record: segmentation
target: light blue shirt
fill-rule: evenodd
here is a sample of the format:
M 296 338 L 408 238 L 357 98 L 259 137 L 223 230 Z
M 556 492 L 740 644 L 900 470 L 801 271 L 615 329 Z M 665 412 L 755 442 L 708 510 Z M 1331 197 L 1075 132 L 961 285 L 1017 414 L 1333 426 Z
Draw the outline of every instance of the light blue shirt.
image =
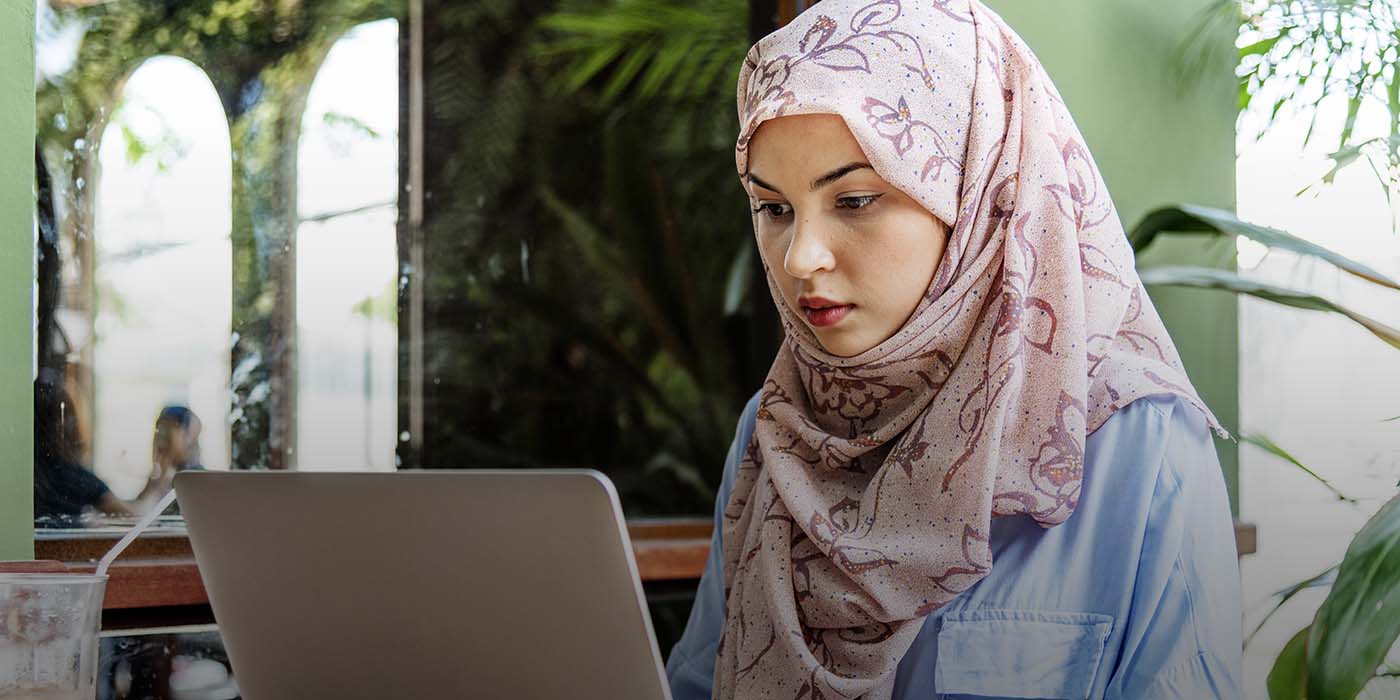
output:
M 1201 700 L 1241 698 L 1242 627 L 1239 574 L 1232 519 L 1215 448 L 1201 414 L 1172 394 L 1142 398 L 1119 410 L 1085 441 L 1085 476 L 1078 508 L 1066 523 L 1046 530 L 1024 515 L 993 519 L 991 537 L 993 570 L 970 589 L 929 616 L 897 671 L 893 699 L 1026 698 L 1137 700 Z M 725 619 L 720 521 L 736 469 L 753 430 L 757 395 L 742 414 L 717 498 L 712 548 L 684 634 L 669 656 L 666 671 L 675 700 L 710 699 L 716 647 Z

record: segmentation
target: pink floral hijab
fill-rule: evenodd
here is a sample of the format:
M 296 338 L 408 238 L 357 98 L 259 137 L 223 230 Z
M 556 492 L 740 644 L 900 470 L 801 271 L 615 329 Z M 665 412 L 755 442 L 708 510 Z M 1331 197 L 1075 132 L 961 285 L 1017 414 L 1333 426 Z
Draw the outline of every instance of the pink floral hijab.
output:
M 1104 184 L 1065 105 L 1037 59 L 1001 18 L 975 0 L 826 0 L 752 47 L 739 74 L 737 171 L 747 174 L 748 142 L 763 121 L 785 115 L 831 112 L 842 117 L 878 173 L 951 226 L 950 240 L 924 299 L 896 335 L 854 358 L 829 355 L 768 279 L 787 334 L 761 393 L 756 423 L 724 514 L 723 532 L 727 613 L 715 671 L 716 698 L 890 698 L 896 665 L 919 632 L 922 618 L 972 586 L 992 569 L 988 530 L 993 517 L 1025 513 L 1047 528 L 1067 520 L 1078 503 L 1086 438 L 1121 407 L 1145 395 L 1177 394 L 1202 412 L 1219 435 L 1226 433 L 1196 394 L 1134 268 L 1134 258 Z

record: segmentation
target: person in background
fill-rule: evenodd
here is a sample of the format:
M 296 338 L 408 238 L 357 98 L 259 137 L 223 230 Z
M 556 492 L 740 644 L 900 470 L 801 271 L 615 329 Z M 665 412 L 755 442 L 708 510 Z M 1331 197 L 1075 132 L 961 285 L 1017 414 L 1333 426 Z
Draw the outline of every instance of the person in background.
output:
M 155 467 L 145 486 L 135 499 L 128 501 L 116 496 L 102 479 L 80 463 L 81 441 L 73 402 L 53 370 L 42 370 L 34 385 L 34 512 L 36 524 L 43 527 L 67 527 L 82 526 L 82 515 L 91 512 L 121 516 L 137 516 L 169 491 L 174 469 L 168 475 Z M 198 459 L 198 427 L 196 423 L 193 434 L 194 460 Z M 189 455 L 189 446 L 185 445 L 183 454 Z
M 156 420 L 152 443 L 152 479 L 161 480 L 167 487 L 175 472 L 191 469 L 202 469 L 199 440 L 202 429 L 202 421 L 189 407 L 181 405 L 169 405 L 162 408 Z
M 159 493 L 163 494 L 172 488 L 174 475 L 179 471 L 203 469 L 199 441 L 203 423 L 189 407 L 181 405 L 166 405 L 158 414 L 155 424 L 152 442 L 152 470 L 149 478 L 156 483 Z M 179 513 L 178 504 L 172 504 L 167 512 Z

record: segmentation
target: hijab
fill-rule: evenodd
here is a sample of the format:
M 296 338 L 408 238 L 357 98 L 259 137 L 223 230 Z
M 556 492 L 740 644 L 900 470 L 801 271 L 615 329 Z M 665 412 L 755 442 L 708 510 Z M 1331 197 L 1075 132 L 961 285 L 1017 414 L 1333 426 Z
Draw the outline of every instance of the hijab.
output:
M 992 517 L 1025 514 L 1047 528 L 1066 521 L 1077 505 L 1083 473 L 1085 439 L 1116 411 L 1144 395 L 1176 394 L 1200 411 L 1223 438 L 1227 434 L 1196 393 L 1134 267 L 1134 258 L 1105 185 L 1064 103 L 1037 58 L 1000 17 L 975 0 L 824 0 L 751 48 L 739 73 L 736 169 L 747 176 L 749 143 L 761 123 L 781 116 L 817 113 L 840 115 L 878 174 L 949 225 L 949 241 L 922 300 L 895 335 L 852 358 L 830 354 L 784 301 L 769 269 L 768 282 L 786 334 L 762 389 L 753 434 L 738 469 L 722 523 L 726 617 L 714 671 L 716 698 L 890 698 L 895 669 L 928 615 L 986 576 L 993 565 L 988 537 Z

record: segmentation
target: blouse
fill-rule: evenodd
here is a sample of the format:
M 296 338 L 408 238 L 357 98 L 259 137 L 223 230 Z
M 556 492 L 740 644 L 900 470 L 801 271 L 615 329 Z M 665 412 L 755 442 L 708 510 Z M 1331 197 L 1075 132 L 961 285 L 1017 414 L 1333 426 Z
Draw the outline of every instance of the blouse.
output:
M 893 699 L 1015 698 L 1168 700 L 1236 699 L 1241 697 L 1242 633 L 1241 590 L 1232 516 L 1212 437 L 1200 412 L 1172 394 L 1143 397 L 1118 410 L 1086 439 L 1083 480 L 1078 508 L 1066 522 L 1046 530 L 1025 515 L 993 518 L 989 533 L 994 565 L 988 575 L 925 619 L 915 642 L 898 664 Z M 725 622 L 721 521 L 738 465 L 752 433 L 758 400 L 756 394 L 741 415 L 717 497 L 711 550 L 683 636 L 668 656 L 666 671 L 674 700 L 710 699 L 717 644 Z

